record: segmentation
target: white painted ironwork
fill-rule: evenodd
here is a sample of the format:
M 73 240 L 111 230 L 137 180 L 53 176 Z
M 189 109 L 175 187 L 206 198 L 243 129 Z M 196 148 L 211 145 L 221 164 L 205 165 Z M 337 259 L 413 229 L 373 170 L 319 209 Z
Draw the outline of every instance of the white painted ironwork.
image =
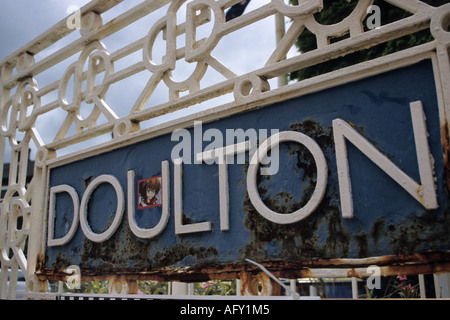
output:
M 324 6 L 322 0 L 302 0 L 295 6 L 281 0 L 266 1 L 254 10 L 230 21 L 225 22 L 225 11 L 240 0 L 145 0 L 108 21 L 103 21 L 103 15 L 123 0 L 93 0 L 78 11 L 80 20 L 78 25 L 75 15 L 69 16 L 27 44 L 0 61 L 0 156 L 2 164 L 9 163 L 8 185 L 0 208 L 0 298 L 15 298 L 18 269 L 23 270 L 29 298 L 55 298 L 54 294 L 47 294 L 47 282 L 39 280 L 34 274 L 47 241 L 45 228 L 47 201 L 44 187 L 47 183 L 46 169 L 49 165 L 63 163 L 69 158 L 81 158 L 134 141 L 170 132 L 198 120 L 206 121 L 365 77 L 431 57 L 436 71 L 442 125 L 448 123 L 450 111 L 450 30 L 450 3 L 437 8 L 418 0 L 386 0 L 391 4 L 411 13 L 408 17 L 374 29 L 365 30 L 363 22 L 374 0 L 360 0 L 352 13 L 338 24 L 321 26 L 312 16 Z M 261 68 L 241 73 L 214 56 L 214 50 L 228 34 L 242 32 L 244 28 L 271 16 L 292 20 L 284 34 L 277 33 L 279 40 Z M 428 43 L 309 79 L 274 88 L 271 80 L 291 72 L 342 56 L 428 28 L 435 39 Z M 133 23 L 151 15 L 157 15 L 145 36 L 111 50 L 105 45 L 108 37 L 128 28 Z M 145 84 L 136 99 L 118 108 L 111 105 L 109 98 L 121 88 L 115 84 L 145 73 Z M 286 58 L 296 40 L 306 27 L 317 37 L 317 50 Z M 80 34 L 75 40 L 45 56 L 45 50 L 61 39 L 78 30 Z M 55 75 L 50 82 L 41 84 L 38 80 L 42 74 L 65 62 L 65 71 Z M 180 81 L 173 76 L 179 67 L 178 63 L 189 65 L 191 72 L 183 71 L 184 80 Z M 30 151 L 35 153 L 32 179 L 27 181 Z M 167 100 L 152 99 L 161 86 L 168 92 Z M 332 43 L 330 39 L 346 34 L 348 38 Z M 66 241 L 49 235 L 50 243 Z M 198 109 L 194 107 L 212 101 L 208 108 Z M 332 276 L 341 276 L 348 271 L 337 270 Z M 188 114 L 175 113 L 192 106 Z M 177 37 L 185 35 L 185 44 L 180 44 Z M 103 235 L 91 234 L 93 239 Z M 50 126 L 54 134 L 47 134 Z M 50 199 L 50 212 L 54 204 Z M 136 55 L 137 61 L 129 62 Z

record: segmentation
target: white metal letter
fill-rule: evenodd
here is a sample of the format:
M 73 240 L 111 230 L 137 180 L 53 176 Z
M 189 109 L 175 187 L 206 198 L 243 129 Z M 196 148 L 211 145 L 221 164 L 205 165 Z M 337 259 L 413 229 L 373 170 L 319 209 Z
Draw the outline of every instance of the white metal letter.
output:
M 78 195 L 74 188 L 68 185 L 60 185 L 50 188 L 49 214 L 48 221 L 48 237 L 47 246 L 59 246 L 63 245 L 67 243 L 71 240 L 75 233 L 78 226 L 79 220 L 79 200 Z M 73 218 L 71 226 L 69 230 L 66 235 L 60 238 L 54 239 L 54 220 L 55 216 L 56 196 L 57 193 L 67 192 L 71 196 L 73 205 Z
M 198 161 L 202 159 L 207 163 L 211 163 L 215 161 L 218 165 L 219 177 L 219 189 L 220 223 L 220 227 L 221 231 L 225 231 L 229 230 L 229 194 L 227 158 L 236 154 L 242 154 L 250 148 L 250 141 L 245 141 L 243 142 L 220 148 L 205 151 L 196 155 Z
M 254 155 L 250 162 L 247 175 L 247 188 L 250 200 L 255 208 L 262 216 L 271 221 L 280 224 L 289 224 L 297 222 L 305 218 L 313 212 L 319 205 L 325 193 L 327 182 L 327 166 L 325 157 L 322 151 L 318 145 L 314 140 L 302 133 L 290 131 L 284 131 L 271 136 L 260 145 L 259 149 Z M 315 189 L 309 201 L 305 206 L 290 214 L 281 214 L 273 211 L 266 206 L 259 195 L 256 182 L 257 180 L 258 167 L 260 163 L 260 155 L 263 156 L 273 147 L 284 141 L 293 141 L 304 145 L 310 151 L 314 158 L 317 170 L 317 181 Z
M 353 218 L 353 206 L 349 167 L 347 156 L 347 151 L 345 137 L 349 141 L 395 181 L 427 209 L 434 209 L 438 208 L 437 198 L 434 181 L 432 163 L 432 157 L 430 153 L 427 137 L 425 118 L 421 101 L 417 101 L 410 104 L 413 128 L 421 185 L 415 181 L 406 174 L 384 155 L 372 145 L 347 123 L 340 119 L 333 120 L 333 129 L 335 144 L 338 175 L 342 214 L 344 218 Z
M 121 221 L 124 209 L 124 195 L 123 190 L 118 180 L 114 176 L 110 175 L 101 175 L 93 180 L 88 186 L 82 198 L 80 208 L 80 224 L 83 231 L 86 237 L 90 240 L 94 242 L 102 242 L 108 240 L 114 233 L 117 229 Z M 87 220 L 87 206 L 90 199 L 92 192 L 102 183 L 109 183 L 114 187 L 117 199 L 117 207 L 113 221 L 109 227 L 102 233 L 98 234 L 93 232 Z
M 136 195 L 135 193 L 134 182 L 135 174 L 134 170 L 129 170 L 127 174 L 127 178 L 128 208 L 128 220 L 130 228 L 134 234 L 138 237 L 143 238 L 152 238 L 158 235 L 163 231 L 167 224 L 169 220 L 170 212 L 170 205 L 169 196 L 170 192 L 169 177 L 169 162 L 164 160 L 161 164 L 162 168 L 162 214 L 160 220 L 157 225 L 152 228 L 146 229 L 141 228 L 137 226 L 135 219 L 135 199 Z
M 180 234 L 193 233 L 198 232 L 211 231 L 212 227 L 211 222 L 205 222 L 183 225 L 183 214 L 182 191 L 182 161 L 175 158 L 174 163 L 174 207 L 175 233 Z

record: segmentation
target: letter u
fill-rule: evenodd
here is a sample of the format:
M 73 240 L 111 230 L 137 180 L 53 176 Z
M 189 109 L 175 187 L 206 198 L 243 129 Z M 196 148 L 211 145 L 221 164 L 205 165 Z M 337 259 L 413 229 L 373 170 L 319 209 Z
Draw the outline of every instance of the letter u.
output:
M 170 192 L 169 175 L 169 162 L 164 160 L 161 164 L 162 172 L 162 213 L 161 218 L 157 225 L 152 228 L 140 228 L 137 224 L 135 218 L 135 201 L 136 197 L 135 188 L 135 174 L 134 170 L 129 170 L 127 173 L 127 190 L 128 204 L 127 208 L 128 214 L 128 222 L 131 230 L 137 237 L 147 239 L 152 238 L 160 234 L 164 229 L 169 221 L 170 211 L 170 205 L 169 196 Z

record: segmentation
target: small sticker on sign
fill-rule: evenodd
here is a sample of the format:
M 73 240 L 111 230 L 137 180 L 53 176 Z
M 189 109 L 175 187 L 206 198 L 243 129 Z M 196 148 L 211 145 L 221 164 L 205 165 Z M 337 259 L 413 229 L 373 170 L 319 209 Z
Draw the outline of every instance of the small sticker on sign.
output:
M 138 209 L 143 209 L 151 207 L 162 206 L 161 183 L 161 176 L 158 176 L 138 181 Z

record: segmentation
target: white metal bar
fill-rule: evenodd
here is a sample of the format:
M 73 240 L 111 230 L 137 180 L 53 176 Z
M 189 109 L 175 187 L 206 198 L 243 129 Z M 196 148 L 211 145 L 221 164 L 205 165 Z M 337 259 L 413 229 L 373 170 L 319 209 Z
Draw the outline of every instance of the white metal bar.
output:
M 264 272 L 268 275 L 276 282 L 288 292 L 289 292 L 291 297 L 296 300 L 296 299 L 300 298 L 300 295 L 298 293 L 294 292 L 281 281 L 266 269 L 265 267 L 260 264 L 248 259 L 245 260 L 257 266 Z
M 357 279 L 356 277 L 352 277 L 351 279 L 352 289 L 352 299 L 358 299 L 358 286 Z
M 24 52 L 28 52 L 34 55 L 40 52 L 59 40 L 63 38 L 75 30 L 67 28 L 67 18 L 64 18 L 52 27 L 11 54 L 0 61 L 0 65 L 7 63 L 13 65 L 16 63 L 18 57 Z M 93 11 L 100 13 L 105 12 L 124 0 L 93 0 L 81 8 L 80 9 L 80 14 L 82 15 L 88 12 Z
M 442 293 L 442 298 L 450 298 L 450 273 L 444 273 L 440 275 L 441 279 Z
M 297 280 L 295 279 L 290 279 L 290 288 L 291 292 L 297 293 L 297 286 L 296 288 Z
M 126 299 L 133 300 L 137 299 L 160 300 L 228 300 L 236 300 L 236 296 L 225 296 L 203 295 L 151 295 L 131 294 L 117 295 L 95 294 L 72 294 L 68 293 L 57 296 L 59 298 L 73 300 L 77 298 L 81 298 L 108 299 Z M 292 296 L 240 296 L 238 300 L 293 300 Z M 321 298 L 317 296 L 302 296 L 297 299 L 304 300 L 318 300 Z
M 422 274 L 420 274 L 418 275 L 419 283 L 420 297 L 424 299 L 425 297 L 426 299 L 426 295 L 425 284 L 424 275 Z
M 441 290 L 439 278 L 437 274 L 433 274 L 434 283 L 435 291 L 435 298 L 437 299 L 441 298 Z

